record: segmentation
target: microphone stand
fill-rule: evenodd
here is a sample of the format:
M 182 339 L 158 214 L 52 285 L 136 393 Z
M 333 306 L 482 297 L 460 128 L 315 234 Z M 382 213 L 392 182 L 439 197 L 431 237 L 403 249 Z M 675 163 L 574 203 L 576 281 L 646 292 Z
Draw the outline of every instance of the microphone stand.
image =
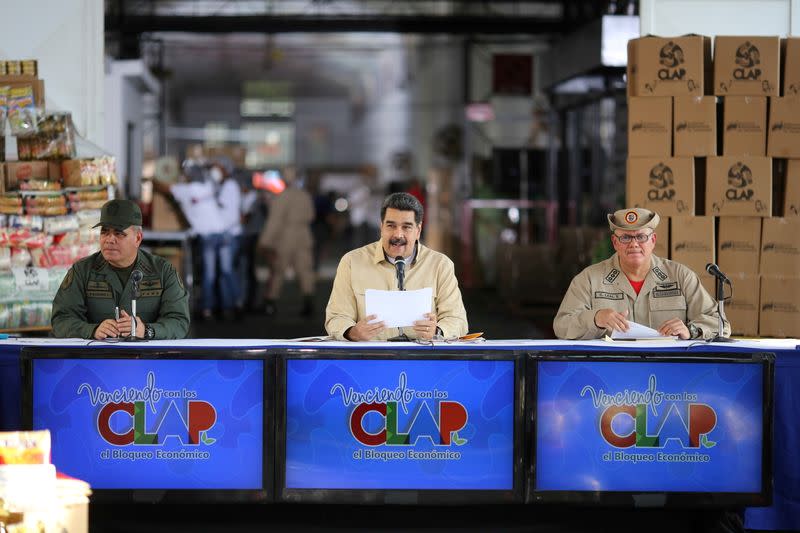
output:
M 725 278 L 716 277 L 716 294 L 718 313 L 718 332 L 714 337 L 708 340 L 708 342 L 736 342 L 735 340 L 728 337 L 723 337 L 724 327 L 724 283 L 727 281 L 730 285 L 731 281 Z
M 130 336 L 126 337 L 120 340 L 127 342 L 145 342 L 147 339 L 136 337 L 137 319 L 137 300 L 140 295 L 139 282 L 133 279 L 133 287 L 131 305 L 131 327 L 132 327 Z
M 401 327 L 398 327 L 398 335 L 387 339 L 388 342 L 410 342 L 411 340 L 403 331 Z M 398 268 L 397 275 L 398 291 L 405 291 L 404 282 L 404 274 Z M 404 260 L 402 265 L 405 265 Z M 398 264 L 395 264 L 396 269 Z

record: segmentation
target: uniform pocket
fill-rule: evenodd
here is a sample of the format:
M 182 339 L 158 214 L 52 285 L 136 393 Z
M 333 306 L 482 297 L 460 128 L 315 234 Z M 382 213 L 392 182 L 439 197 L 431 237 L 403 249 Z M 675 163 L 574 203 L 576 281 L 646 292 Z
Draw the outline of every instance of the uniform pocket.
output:
M 651 297 L 649 301 L 650 317 L 650 325 L 654 328 L 659 328 L 665 321 L 677 318 L 686 323 L 687 319 L 686 315 L 687 305 L 685 298 L 682 296 L 675 296 L 655 298 Z

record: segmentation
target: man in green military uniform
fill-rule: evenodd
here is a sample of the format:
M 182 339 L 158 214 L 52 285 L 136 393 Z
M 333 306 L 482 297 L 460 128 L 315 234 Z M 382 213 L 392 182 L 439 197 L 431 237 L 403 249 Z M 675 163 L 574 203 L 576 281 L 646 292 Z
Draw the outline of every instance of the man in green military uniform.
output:
M 173 266 L 164 259 L 139 249 L 142 239 L 142 215 L 138 205 L 129 200 L 112 200 L 103 205 L 100 222 L 100 251 L 75 263 L 67 273 L 54 299 L 51 322 L 55 337 L 69 337 L 101 339 L 131 336 L 133 322 L 130 315 L 134 293 L 134 279 L 141 275 L 136 312 L 136 337 L 147 339 L 178 339 L 186 337 L 190 321 L 188 294 Z

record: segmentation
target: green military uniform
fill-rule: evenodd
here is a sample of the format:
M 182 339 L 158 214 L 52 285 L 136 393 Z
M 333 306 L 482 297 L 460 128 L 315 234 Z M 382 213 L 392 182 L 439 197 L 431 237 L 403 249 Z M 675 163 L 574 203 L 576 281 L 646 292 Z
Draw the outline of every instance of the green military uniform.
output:
M 115 319 L 115 307 L 132 315 L 133 276 L 129 276 L 123 287 L 119 272 L 129 269 L 115 269 L 106 260 L 100 251 L 96 253 L 75 263 L 67 273 L 53 301 L 51 324 L 55 337 L 93 338 L 96 329 L 104 320 Z M 143 275 L 139 285 L 136 314 L 141 321 L 153 330 L 153 339 L 184 339 L 188 332 L 190 321 L 188 294 L 173 266 L 164 259 L 139 249 L 131 270 L 139 270 Z M 141 227 L 141 212 L 136 204 L 127 200 L 111 200 L 102 207 L 100 226 L 123 230 L 132 226 Z
M 54 299 L 51 319 L 54 336 L 60 337 L 92 338 L 96 328 L 104 319 L 114 319 L 116 305 L 131 315 L 132 305 L 133 282 L 130 278 L 123 288 L 115 270 L 106 262 L 101 253 L 98 252 L 75 263 L 67 273 Z M 190 320 L 187 292 L 174 268 L 164 259 L 139 249 L 135 265 L 144 274 L 140 285 L 140 295 L 137 301 L 137 315 L 144 323 L 153 327 L 156 339 L 184 339 L 188 332 Z

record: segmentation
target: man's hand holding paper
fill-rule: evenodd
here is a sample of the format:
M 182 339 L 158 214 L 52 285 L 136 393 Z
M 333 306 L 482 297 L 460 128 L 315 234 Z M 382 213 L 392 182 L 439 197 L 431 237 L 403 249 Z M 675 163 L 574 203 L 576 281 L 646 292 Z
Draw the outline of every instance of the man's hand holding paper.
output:
M 383 322 L 385 327 L 413 327 L 417 321 L 430 321 L 432 294 L 432 288 L 428 287 L 423 289 L 408 291 L 392 291 L 369 289 L 365 291 L 366 314 L 377 316 L 370 322 Z M 435 313 L 433 317 L 435 322 Z

